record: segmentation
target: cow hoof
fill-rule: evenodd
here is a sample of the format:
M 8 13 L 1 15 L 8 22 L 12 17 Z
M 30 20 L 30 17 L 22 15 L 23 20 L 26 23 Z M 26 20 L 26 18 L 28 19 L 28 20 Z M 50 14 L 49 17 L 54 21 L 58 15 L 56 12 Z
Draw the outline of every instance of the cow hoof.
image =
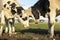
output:
M 55 38 L 48 38 L 48 40 L 55 40 Z
M 10 36 L 12 36 L 11 32 L 9 35 Z
M 8 34 L 10 35 L 8 36 L 12 36 L 12 32 Z
M 16 32 L 12 32 L 12 34 L 18 34 Z
M 9 37 L 10 36 L 17 34 L 16 32 L 11 32 L 13 33 L 9 33 Z
M 49 38 L 51 39 L 49 40 L 55 40 L 54 36 Z
M 0 37 L 2 37 L 2 34 L 0 34 Z
M 5 32 L 6 35 L 8 32 Z

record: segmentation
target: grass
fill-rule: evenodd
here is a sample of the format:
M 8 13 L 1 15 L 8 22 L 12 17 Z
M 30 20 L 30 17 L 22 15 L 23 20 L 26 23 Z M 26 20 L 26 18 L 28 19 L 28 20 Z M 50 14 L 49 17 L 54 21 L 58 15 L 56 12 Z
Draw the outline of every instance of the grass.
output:
M 35 22 L 30 22 L 29 26 L 30 24 L 30 28 L 35 29 L 35 28 L 38 29 L 36 28 L 41 29 L 48 29 L 48 23 L 46 22 L 41 22 L 40 24 L 40 22 L 37 24 L 33 23 Z M 16 30 L 20 30 L 25 29 L 21 23 L 15 23 Z M 55 26 L 55 30 L 59 30 L 58 31 L 60 30 L 60 23 L 57 23 L 56 21 Z
M 25 36 L 25 38 L 29 38 L 30 40 L 34 40 L 35 39 L 35 40 L 48 40 L 48 37 L 47 36 L 48 34 L 46 34 L 47 32 L 46 32 L 46 29 L 48 31 L 48 25 L 47 25 L 48 23 L 47 22 L 43 22 L 41 23 L 39 22 L 39 24 L 35 24 L 34 22 L 30 22 L 30 28 L 31 28 L 31 30 L 26 30 L 21 23 L 17 23 L 17 24 L 15 24 L 15 27 L 17 32 L 18 30 L 22 30 L 22 31 L 20 31 L 21 33 L 23 35 L 23 38 Z M 60 39 L 60 23 L 57 23 L 55 24 L 55 31 L 57 31 L 57 33 L 55 34 L 55 37 L 58 40 Z M 43 32 L 46 32 L 46 33 Z M 27 32 L 26 32 L 27 31 Z
M 37 24 L 33 23 L 28 24 L 30 25 L 30 28 L 35 29 L 35 28 L 38 29 L 36 28 L 43 29 L 48 29 L 47 25 L 48 27 L 47 23 L 41 23 Z M 23 25 L 21 23 L 17 23 L 16 25 L 15 23 L 16 30 L 20 30 L 24 29 Z

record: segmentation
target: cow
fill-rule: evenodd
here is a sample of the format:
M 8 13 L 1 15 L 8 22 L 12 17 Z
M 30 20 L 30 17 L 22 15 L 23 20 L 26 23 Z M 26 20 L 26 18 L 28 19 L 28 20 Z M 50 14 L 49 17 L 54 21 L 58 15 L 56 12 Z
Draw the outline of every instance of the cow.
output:
M 18 0 L 3 0 L 2 2 L 3 4 L 2 5 L 2 9 L 1 16 L 2 14 L 1 19 L 1 23 L 0 32 L 0 36 L 2 34 L 3 30 L 3 25 L 6 24 L 6 26 L 5 33 L 9 33 L 9 35 L 14 34 L 15 34 L 14 22 L 14 20 L 15 22 L 14 17 L 17 17 L 19 21 L 20 22 L 25 26 L 23 27 L 28 27 L 29 25 L 28 26 L 29 23 L 27 19 L 28 19 L 26 14 L 24 14 L 24 10 L 17 1 Z M 4 22 L 5 20 L 5 24 Z M 22 14 L 23 14 L 23 15 L 22 16 Z M 25 16 L 26 16 L 26 17 L 25 18 Z M 8 30 L 9 30 L 9 31 L 8 32 Z
M 34 16 L 36 21 L 37 20 L 39 19 L 39 13 L 45 17 L 46 12 L 48 15 L 48 25 L 49 29 L 48 27 L 48 32 L 50 36 L 49 37 L 53 40 L 55 40 L 54 35 L 54 30 L 55 20 L 56 16 L 60 15 L 60 14 L 56 12 L 59 11 L 60 11 L 60 0 L 39 0 L 35 5 L 31 7 L 32 9 L 32 13 Z M 35 22 L 38 23 L 38 21 Z
M 60 14 L 57 14 L 57 11 L 60 11 L 60 0 L 38 0 L 38 2 L 34 5 L 31 7 L 31 11 L 34 17 L 34 20 L 37 25 L 39 19 L 39 15 L 42 15 L 45 17 L 46 12 L 48 16 L 48 25 L 49 29 L 48 27 L 48 32 L 50 36 L 51 39 L 54 40 L 55 40 L 54 35 L 54 31 L 55 19 L 56 16 Z M 41 14 L 39 14 L 39 13 L 40 13 Z

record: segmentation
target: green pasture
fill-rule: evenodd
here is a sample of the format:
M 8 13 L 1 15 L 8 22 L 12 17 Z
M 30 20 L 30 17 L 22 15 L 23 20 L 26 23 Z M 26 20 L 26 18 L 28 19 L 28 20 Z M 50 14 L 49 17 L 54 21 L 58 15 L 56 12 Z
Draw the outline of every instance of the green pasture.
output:
M 30 25 L 30 29 L 25 29 L 23 25 L 24 24 L 19 23 L 15 23 L 14 26 L 16 30 L 17 34 L 12 36 L 13 37 L 5 36 L 7 37 L 3 37 L 6 39 L 13 40 L 49 40 L 48 35 L 48 34 L 46 34 L 43 32 L 47 30 L 47 33 L 48 33 L 48 23 L 46 22 L 40 22 L 37 24 L 35 24 L 35 23 L 31 21 L 29 24 Z M 60 22 L 56 22 L 55 24 L 55 28 L 56 34 L 55 36 L 56 40 L 60 40 Z M 5 30 L 5 27 L 4 28 Z M 2 38 L 2 39 L 3 39 L 3 38 Z
M 48 29 L 48 23 L 46 22 L 40 22 L 37 24 L 36 24 L 33 22 L 28 23 L 30 24 L 30 28 L 35 29 Z M 25 29 L 23 25 L 20 23 L 15 23 L 15 26 L 16 30 L 21 30 Z M 55 30 L 56 30 L 60 31 L 60 22 L 56 22 L 55 25 Z
M 5 39 L 14 40 L 49 40 L 48 33 L 48 23 L 46 22 L 40 22 L 37 24 L 36 24 L 32 21 L 30 19 L 30 24 L 29 22 L 30 26 L 30 29 L 23 28 L 25 27 L 20 23 L 19 22 L 14 24 L 15 26 L 15 27 L 17 34 L 16 35 L 12 35 L 12 37 L 7 36 Z M 60 22 L 56 22 L 55 25 L 55 29 L 56 33 L 55 36 L 56 40 L 60 40 Z M 4 26 L 4 28 L 5 28 L 5 27 Z
M 27 30 L 28 32 L 21 33 L 21 31 L 20 34 L 24 35 L 22 37 L 26 38 L 30 40 L 50 40 L 48 38 L 48 34 L 44 34 L 44 32 L 43 34 L 44 30 L 47 30 L 48 33 L 48 23 L 46 22 L 40 22 L 37 24 L 33 23 L 35 22 L 30 22 L 30 28 L 33 30 Z M 57 31 L 57 34 L 55 36 L 56 40 L 60 40 L 60 33 L 59 35 L 60 29 L 60 23 L 58 22 L 56 22 L 55 27 L 55 31 Z M 16 32 L 17 31 L 21 30 L 19 31 L 23 30 L 26 30 L 21 23 L 15 23 Z M 40 31 L 41 33 L 42 34 L 39 33 Z M 30 31 L 32 32 L 29 32 Z M 36 34 L 36 32 L 37 32 L 37 33 Z

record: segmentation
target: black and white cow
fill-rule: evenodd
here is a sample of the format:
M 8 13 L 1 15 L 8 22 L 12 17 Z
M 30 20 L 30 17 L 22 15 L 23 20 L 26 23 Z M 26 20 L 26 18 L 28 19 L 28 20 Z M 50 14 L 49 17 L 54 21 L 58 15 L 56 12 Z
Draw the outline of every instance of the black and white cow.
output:
M 15 32 L 14 23 L 15 19 L 14 21 L 14 17 L 17 17 L 19 20 L 24 26 L 24 27 L 28 27 L 29 25 L 28 26 L 29 23 L 27 19 L 27 15 L 22 13 L 24 13 L 23 9 L 24 10 L 17 1 L 18 0 L 4 0 L 2 1 L 3 5 L 3 8 L 1 14 L 2 15 L 1 18 L 1 26 L 0 30 L 1 28 L 0 32 L 1 30 L 0 34 L 2 34 L 4 22 L 5 19 L 5 23 L 7 27 L 6 28 L 5 33 L 9 32 L 9 35 L 10 35 Z M 22 16 L 22 14 L 23 14 L 23 15 Z M 25 18 L 25 16 L 26 16 L 26 17 Z M 9 28 L 9 31 L 8 30 Z
M 50 12 L 49 5 L 50 5 L 48 0 L 39 0 L 36 4 L 31 7 L 32 11 L 33 16 L 34 14 L 35 19 L 35 23 L 38 23 L 39 21 L 40 14 L 41 15 L 45 17 L 45 14 L 48 12 Z
M 39 18 L 39 13 L 44 16 L 45 16 L 46 13 L 48 13 L 48 20 L 49 18 L 48 24 L 49 30 L 48 31 L 50 35 L 50 37 L 52 40 L 56 40 L 54 38 L 54 31 L 55 19 L 56 16 L 60 14 L 57 13 L 57 11 L 60 11 L 60 0 L 39 0 L 35 5 L 31 7 L 33 16 L 35 17 L 35 20 L 38 20 Z M 35 22 L 39 23 L 38 22 L 38 21 Z

